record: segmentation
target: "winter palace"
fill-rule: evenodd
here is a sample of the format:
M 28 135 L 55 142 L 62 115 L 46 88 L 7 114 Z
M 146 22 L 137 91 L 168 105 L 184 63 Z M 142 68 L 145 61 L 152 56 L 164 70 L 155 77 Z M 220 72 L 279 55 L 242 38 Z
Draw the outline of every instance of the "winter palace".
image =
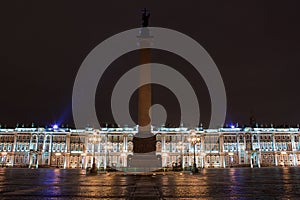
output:
M 181 166 L 185 168 L 193 165 L 195 159 L 197 168 L 223 167 L 236 167 L 240 166 L 247 167 L 282 166 L 296 166 L 300 165 L 300 132 L 299 128 L 236 128 L 204 129 L 200 128 L 190 129 L 182 127 L 178 128 L 156 128 L 152 127 L 152 131 L 156 149 L 153 153 L 156 157 L 159 164 L 163 167 Z M 2 167 L 48 167 L 71 168 L 88 168 L 92 166 L 94 161 L 97 168 L 105 169 L 109 167 L 122 168 L 131 167 L 131 161 L 135 154 L 134 149 L 134 136 L 138 131 L 138 127 L 130 128 L 107 128 L 95 129 L 89 128 L 80 130 L 74 129 L 60 128 L 55 126 L 52 128 L 28 128 L 0 129 L 0 149 L 1 163 Z

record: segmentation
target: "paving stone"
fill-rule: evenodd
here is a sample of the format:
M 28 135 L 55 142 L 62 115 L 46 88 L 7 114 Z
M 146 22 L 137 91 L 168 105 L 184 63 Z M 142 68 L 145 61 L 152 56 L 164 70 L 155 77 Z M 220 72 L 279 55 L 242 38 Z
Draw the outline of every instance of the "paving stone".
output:
M 299 199 L 300 193 L 300 168 L 292 168 L 262 168 L 258 169 L 242 168 L 220 169 L 207 169 L 201 170 L 199 174 L 191 175 L 188 173 L 179 174 L 174 172 L 164 174 L 158 173 L 154 176 L 149 173 L 145 175 L 139 174 L 135 175 L 131 174 L 116 173 L 92 175 L 84 175 L 81 170 L 73 169 L 29 169 L 7 168 L 0 168 L 0 199 L 52 199 L 56 200 L 67 199 L 125 199 L 191 199 L 294 199 Z

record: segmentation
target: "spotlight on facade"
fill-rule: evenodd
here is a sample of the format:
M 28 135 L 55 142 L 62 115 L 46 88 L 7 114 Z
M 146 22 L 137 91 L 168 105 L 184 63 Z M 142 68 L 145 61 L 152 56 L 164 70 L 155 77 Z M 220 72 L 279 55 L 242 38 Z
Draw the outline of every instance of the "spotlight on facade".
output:
M 58 125 L 56 123 L 54 126 L 53 124 L 53 129 L 58 129 Z

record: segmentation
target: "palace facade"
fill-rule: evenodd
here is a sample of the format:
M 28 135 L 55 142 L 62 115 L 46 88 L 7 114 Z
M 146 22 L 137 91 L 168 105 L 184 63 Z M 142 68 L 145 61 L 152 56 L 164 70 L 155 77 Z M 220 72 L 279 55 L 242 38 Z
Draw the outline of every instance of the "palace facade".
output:
M 241 166 L 250 167 L 273 166 L 296 166 L 300 165 L 300 132 L 299 128 L 234 128 L 204 129 L 200 128 L 190 129 L 182 127 L 178 128 L 158 128 L 156 129 L 152 127 L 152 132 L 156 137 L 156 149 L 155 154 L 160 161 L 162 167 L 171 167 L 175 165 L 185 168 L 193 165 L 195 157 L 197 167 L 207 168 L 210 167 L 230 167 Z M 90 128 L 79 130 L 75 129 L 58 128 L 28 128 L 0 129 L 0 161 L 2 166 L 15 167 L 49 167 L 72 168 L 87 168 L 92 166 L 94 161 L 98 168 L 106 169 L 108 167 L 123 168 L 130 167 L 130 162 L 133 155 L 134 157 L 133 146 L 134 148 L 133 138 L 138 131 L 138 127 L 130 128 L 108 128 L 94 129 Z M 197 137 L 197 141 L 192 139 Z

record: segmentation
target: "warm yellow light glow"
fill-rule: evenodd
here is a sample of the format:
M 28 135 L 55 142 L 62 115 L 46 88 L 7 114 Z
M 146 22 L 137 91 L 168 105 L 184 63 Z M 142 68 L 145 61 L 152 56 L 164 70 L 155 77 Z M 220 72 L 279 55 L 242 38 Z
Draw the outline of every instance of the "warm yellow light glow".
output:
M 190 138 L 189 136 L 188 140 L 192 145 L 196 145 L 195 144 L 200 142 L 201 140 L 199 134 L 198 136 L 194 130 L 193 129 L 190 133 Z
M 90 139 L 88 139 L 91 143 L 96 144 L 97 142 L 101 142 L 101 138 L 97 135 L 95 134 L 92 136 L 88 138 Z

